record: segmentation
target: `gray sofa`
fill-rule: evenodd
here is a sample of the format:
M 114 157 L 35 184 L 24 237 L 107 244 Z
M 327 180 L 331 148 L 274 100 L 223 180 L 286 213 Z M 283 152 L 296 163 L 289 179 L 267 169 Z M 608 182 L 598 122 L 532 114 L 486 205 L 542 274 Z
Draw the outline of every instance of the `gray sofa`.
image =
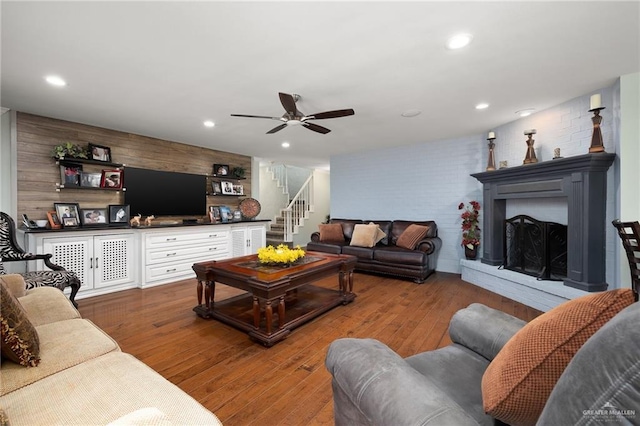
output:
M 453 343 L 446 347 L 412 356 L 404 359 L 380 342 L 370 339 L 338 339 L 330 345 L 325 364 L 333 377 L 335 425 L 492 425 L 501 423 L 483 412 L 481 381 L 486 368 L 503 346 L 525 323 L 507 314 L 479 304 L 473 304 L 453 315 L 448 332 Z M 553 389 L 537 424 L 549 425 L 599 424 L 613 421 L 617 424 L 640 424 L 640 326 L 640 303 L 634 303 L 619 313 L 588 339 L 572 359 Z M 615 417 L 612 406 L 622 410 L 634 410 Z

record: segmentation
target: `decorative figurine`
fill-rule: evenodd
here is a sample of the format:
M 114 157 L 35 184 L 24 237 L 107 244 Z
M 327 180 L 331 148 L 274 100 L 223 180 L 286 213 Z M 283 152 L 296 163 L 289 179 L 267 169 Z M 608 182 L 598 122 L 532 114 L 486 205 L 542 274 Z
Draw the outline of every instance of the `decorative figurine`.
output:
M 500 169 L 507 168 L 508 166 L 508 161 L 506 160 L 502 161 L 499 162 Z
M 554 155 L 553 159 L 557 159 L 562 158 L 560 154 L 560 148 L 555 148 L 554 151 Z
M 531 136 L 537 133 L 536 129 L 532 129 L 524 131 L 524 134 L 528 136 L 528 138 L 526 142 L 528 147 L 526 155 L 523 164 L 532 164 L 538 162 L 533 146 L 535 141 Z
M 130 225 L 133 227 L 138 227 L 140 226 L 141 214 L 137 214 L 139 215 L 133 217 L 130 221 Z
M 151 226 L 152 222 L 155 218 L 155 216 L 153 215 L 149 216 L 145 219 L 145 226 Z

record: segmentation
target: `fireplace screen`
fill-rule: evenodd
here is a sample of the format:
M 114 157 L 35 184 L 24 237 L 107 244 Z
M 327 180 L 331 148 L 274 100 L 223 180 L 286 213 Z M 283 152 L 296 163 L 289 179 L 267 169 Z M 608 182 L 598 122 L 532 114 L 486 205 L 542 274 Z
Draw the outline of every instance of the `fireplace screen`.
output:
M 537 220 L 525 215 L 520 215 L 509 219 L 505 220 L 504 245 L 504 268 L 518 272 L 534 276 L 540 279 L 549 280 L 561 280 L 567 276 L 567 226 L 552 222 L 545 222 Z

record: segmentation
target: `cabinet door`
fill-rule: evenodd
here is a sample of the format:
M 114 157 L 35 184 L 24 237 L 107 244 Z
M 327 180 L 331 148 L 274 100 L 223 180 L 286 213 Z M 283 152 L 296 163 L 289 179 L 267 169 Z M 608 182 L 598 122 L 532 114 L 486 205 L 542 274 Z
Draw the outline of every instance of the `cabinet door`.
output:
M 231 233 L 231 237 L 232 257 L 236 257 L 243 256 L 247 253 L 249 244 L 247 234 L 247 228 L 232 228 Z
M 249 250 L 248 254 L 255 254 L 259 248 L 266 246 L 266 232 L 265 227 L 261 226 L 257 227 L 249 227 L 248 229 L 250 240 L 248 251 Z
M 74 237 L 70 238 L 46 238 L 42 239 L 44 252 L 52 254 L 52 262 L 65 268 L 66 270 L 75 272 L 81 281 L 82 285 L 80 291 L 86 290 L 94 288 L 93 272 L 93 237 Z
M 134 255 L 134 238 L 133 234 L 123 234 L 121 235 L 104 235 L 94 237 L 94 264 L 95 288 L 100 288 L 114 285 L 130 283 L 135 280 L 132 266 Z

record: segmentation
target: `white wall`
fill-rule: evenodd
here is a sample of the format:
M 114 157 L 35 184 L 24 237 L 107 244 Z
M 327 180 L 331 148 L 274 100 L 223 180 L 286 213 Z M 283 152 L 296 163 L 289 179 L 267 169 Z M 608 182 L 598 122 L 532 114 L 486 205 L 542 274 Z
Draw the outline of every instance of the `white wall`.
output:
M 273 178 L 268 166 L 262 164 L 259 168 L 259 190 L 257 198 L 261 204 L 261 211 L 257 218 L 264 220 L 269 220 L 273 221 L 275 217 L 280 215 L 281 209 L 286 206 L 288 195 L 283 192 L 283 188 L 277 186 Z
M 12 125 L 15 121 L 15 113 L 3 108 L 0 117 L 0 211 L 6 212 L 15 218 L 16 212 L 17 192 L 17 181 L 15 177 L 15 167 L 12 166 L 15 164 L 15 145 L 12 139 L 13 130 Z
M 331 216 L 339 218 L 433 220 L 438 224 L 438 235 L 443 241 L 437 264 L 437 271 L 459 273 L 463 251 L 460 245 L 461 233 L 458 203 L 473 200 L 482 201 L 481 184 L 469 174 L 485 171 L 488 157 L 486 133 L 463 138 L 444 140 L 409 146 L 331 157 Z M 601 93 L 604 106 L 602 128 L 605 150 L 609 152 L 616 152 L 618 134 L 616 125 L 618 106 L 615 99 L 618 93 L 617 84 L 582 96 L 524 118 L 520 118 L 492 129 L 496 133 L 495 162 L 506 160 L 510 167 L 522 165 L 527 148 L 524 130 L 534 128 L 538 130 L 534 138 L 539 161 L 552 161 L 554 147 L 560 147 L 562 157 L 586 154 L 590 145 L 592 132 L 592 113 L 588 113 L 590 97 L 593 93 Z M 607 281 L 612 289 L 618 287 L 615 278 L 616 265 L 614 248 L 617 243 L 613 226 L 607 226 Z M 614 178 L 614 164 L 608 175 L 607 225 L 614 219 L 617 189 Z M 566 223 L 566 212 L 562 215 L 554 221 Z M 555 218 L 561 209 L 553 203 L 557 213 L 551 213 Z
M 294 234 L 293 239 L 293 244 L 304 247 L 307 243 L 311 241 L 311 234 L 319 230 L 318 225 L 325 221 L 330 209 L 330 173 L 325 170 L 313 170 L 314 196 L 313 212 L 311 212 L 308 219 L 304 221 L 304 226 L 300 228 L 298 234 Z

